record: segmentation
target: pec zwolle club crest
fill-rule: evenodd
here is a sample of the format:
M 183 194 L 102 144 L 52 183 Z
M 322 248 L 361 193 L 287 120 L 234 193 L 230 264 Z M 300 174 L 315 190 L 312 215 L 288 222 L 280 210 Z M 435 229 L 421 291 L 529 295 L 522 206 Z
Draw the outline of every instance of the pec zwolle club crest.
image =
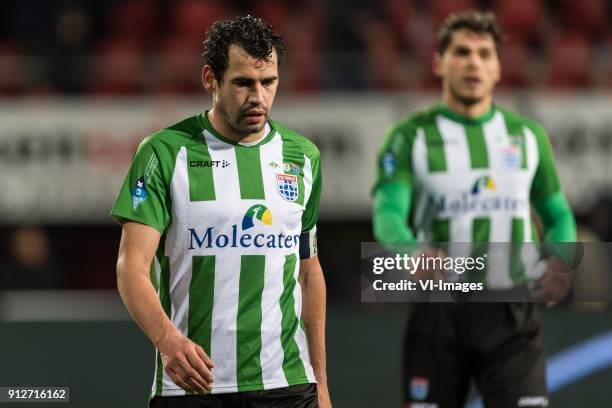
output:
M 410 395 L 413 400 L 421 401 L 426 399 L 429 391 L 429 382 L 428 378 L 422 377 L 412 377 L 410 383 Z
M 277 174 L 277 184 L 278 190 L 282 198 L 287 201 L 291 202 L 295 202 L 298 197 L 298 187 L 297 176 L 293 175 L 283 174 Z

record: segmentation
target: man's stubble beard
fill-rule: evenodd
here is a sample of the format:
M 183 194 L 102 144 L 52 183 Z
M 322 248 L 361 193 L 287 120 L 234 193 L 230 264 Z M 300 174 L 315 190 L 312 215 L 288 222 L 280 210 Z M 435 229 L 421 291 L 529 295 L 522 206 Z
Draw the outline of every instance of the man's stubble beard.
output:
M 261 132 L 264 128 L 269 118 L 268 112 L 266 112 L 266 118 L 261 125 L 257 129 L 253 130 L 251 129 L 247 130 L 240 127 L 239 123 L 241 118 L 243 118 L 242 113 L 239 114 L 234 117 L 227 112 L 224 108 L 218 106 L 218 110 L 225 121 L 232 130 L 238 134 L 243 135 L 246 137 L 254 133 Z
M 467 97 L 463 96 L 458 92 L 455 90 L 453 86 L 449 86 L 450 92 L 455 100 L 456 100 L 466 107 L 470 107 L 480 102 L 484 99 L 486 95 L 478 98 L 479 97 Z

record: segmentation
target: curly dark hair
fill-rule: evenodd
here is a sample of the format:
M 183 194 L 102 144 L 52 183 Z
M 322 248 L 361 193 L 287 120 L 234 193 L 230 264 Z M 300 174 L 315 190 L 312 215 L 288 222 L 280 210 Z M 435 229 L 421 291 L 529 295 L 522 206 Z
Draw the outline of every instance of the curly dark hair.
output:
M 499 51 L 501 39 L 501 31 L 494 14 L 490 12 L 481 12 L 474 10 L 468 10 L 460 12 L 452 13 L 445 19 L 438 32 L 438 51 L 441 55 L 445 52 L 451 41 L 451 37 L 454 32 L 461 29 L 466 29 L 475 33 L 482 34 L 490 34 L 495 42 L 496 49 Z
M 217 81 L 222 82 L 223 76 L 229 64 L 229 49 L 231 45 L 238 45 L 254 58 L 268 62 L 271 58 L 273 49 L 276 51 L 279 66 L 286 56 L 286 50 L 283 44 L 282 36 L 273 30 L 271 26 L 262 19 L 247 15 L 229 20 L 215 22 L 206 33 L 206 37 L 203 44 L 203 57 L 205 65 L 210 65 Z

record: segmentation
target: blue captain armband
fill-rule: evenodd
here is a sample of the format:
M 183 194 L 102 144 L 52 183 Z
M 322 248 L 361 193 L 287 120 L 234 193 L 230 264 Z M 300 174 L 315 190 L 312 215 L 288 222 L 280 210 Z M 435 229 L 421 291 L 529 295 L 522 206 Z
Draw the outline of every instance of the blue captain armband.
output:
M 300 239 L 299 249 L 300 259 L 308 259 L 314 257 L 317 253 L 317 245 L 316 230 L 316 226 L 308 231 L 301 232 Z

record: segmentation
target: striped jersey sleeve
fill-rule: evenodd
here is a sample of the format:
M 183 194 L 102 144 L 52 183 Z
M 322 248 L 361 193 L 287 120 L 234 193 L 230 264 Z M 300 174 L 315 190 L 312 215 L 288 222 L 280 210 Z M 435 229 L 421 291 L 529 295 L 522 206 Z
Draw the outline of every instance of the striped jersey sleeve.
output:
M 110 214 L 119 222 L 134 221 L 150 226 L 162 233 L 170 222 L 171 213 L 170 196 L 168 188 L 171 175 L 173 171 L 173 161 L 170 157 L 172 154 L 163 142 L 164 132 L 159 132 L 146 138 L 139 146 L 135 154 L 130 167 Z

